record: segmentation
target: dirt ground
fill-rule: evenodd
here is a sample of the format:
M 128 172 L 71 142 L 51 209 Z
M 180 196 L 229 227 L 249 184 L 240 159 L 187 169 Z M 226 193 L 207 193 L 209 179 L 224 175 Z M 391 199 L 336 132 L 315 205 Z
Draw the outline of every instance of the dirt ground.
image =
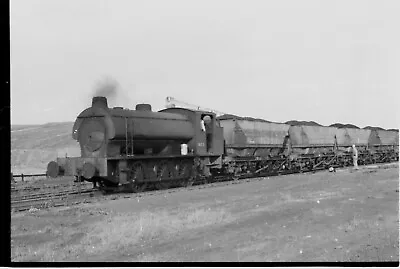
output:
M 11 229 L 11 243 L 12 261 L 203 261 L 399 261 L 399 171 L 397 166 L 389 168 L 352 170 L 348 169 L 334 173 L 324 172 L 308 175 L 292 175 L 268 178 L 220 187 L 181 191 L 169 194 L 138 197 L 134 194 L 122 195 L 120 199 L 97 202 L 76 206 L 12 214 Z

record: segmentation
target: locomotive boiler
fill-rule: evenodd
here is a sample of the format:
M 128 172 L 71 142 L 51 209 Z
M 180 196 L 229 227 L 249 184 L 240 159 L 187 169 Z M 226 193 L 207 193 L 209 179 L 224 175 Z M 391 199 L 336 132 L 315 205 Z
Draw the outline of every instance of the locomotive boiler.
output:
M 165 155 L 178 153 L 180 149 L 180 145 L 186 143 L 193 138 L 194 132 L 192 123 L 184 116 L 177 114 L 152 112 L 149 104 L 140 104 L 136 106 L 136 110 L 123 109 L 122 107 L 108 108 L 106 97 L 94 97 L 92 103 L 92 107 L 85 110 L 78 116 L 73 128 L 73 138 L 79 142 L 81 150 L 81 157 L 116 157 L 122 155 L 132 156 L 143 154 L 160 154 Z

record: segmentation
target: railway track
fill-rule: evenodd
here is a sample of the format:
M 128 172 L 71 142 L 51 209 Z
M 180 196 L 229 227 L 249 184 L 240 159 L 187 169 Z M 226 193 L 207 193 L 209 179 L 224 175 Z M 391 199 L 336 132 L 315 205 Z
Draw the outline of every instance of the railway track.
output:
M 14 186 L 11 187 L 11 192 L 14 193 L 20 192 L 23 191 L 31 191 L 40 190 L 41 188 L 42 187 L 38 187 L 30 186 L 22 188 L 18 188 Z
M 49 190 L 60 189 L 64 188 L 65 189 L 71 188 L 71 186 L 76 187 L 78 187 L 78 184 L 71 185 L 72 179 L 71 181 L 67 183 L 57 184 L 49 184 L 41 182 L 42 183 L 34 183 L 36 182 L 29 183 L 32 185 L 24 186 L 19 186 L 17 185 L 11 186 L 11 192 L 12 194 L 16 194 L 24 192 L 28 192 L 44 190 L 44 189 Z M 87 185 L 92 185 L 88 183 L 87 184 L 83 183 L 82 183 L 81 182 L 81 186 L 84 187 Z
M 24 211 L 32 209 L 41 209 L 45 208 L 52 207 L 62 206 L 70 204 L 79 203 L 86 199 L 93 197 L 96 195 L 101 195 L 101 192 L 95 189 L 85 189 L 81 190 L 62 191 L 50 193 L 40 193 L 24 195 L 21 197 L 16 197 L 11 199 L 11 211 Z
M 60 185 L 52 184 L 48 185 L 41 183 L 37 185 L 25 186 L 18 188 L 14 187 L 11 191 L 11 211 L 24 211 L 33 208 L 39 209 L 70 204 L 94 196 L 97 190 L 92 189 L 90 184 L 71 184 L 71 181 L 68 185 L 64 183 Z
M 18 196 L 11 199 L 11 211 L 25 211 L 34 208 L 39 209 L 76 204 L 89 201 L 88 199 L 100 198 L 102 200 L 114 200 L 124 198 L 137 198 L 156 195 L 163 195 L 183 191 L 187 191 L 217 187 L 221 187 L 234 184 L 242 184 L 247 182 L 263 180 L 268 177 L 272 177 L 280 175 L 292 175 L 299 174 L 296 172 L 287 172 L 285 173 L 265 173 L 257 175 L 245 174 L 235 178 L 224 176 L 214 177 L 214 182 L 196 181 L 191 187 L 177 187 L 160 190 L 148 190 L 143 192 L 133 193 L 113 193 L 104 195 L 104 193 L 98 189 L 88 188 L 69 190 L 65 190 L 54 192 L 36 193 Z M 321 168 L 314 169 L 316 170 L 302 172 L 302 174 L 311 174 L 327 169 Z M 387 163 L 383 164 L 375 164 L 378 165 L 388 165 L 399 164 L 397 163 Z M 344 169 L 348 167 L 341 167 L 340 169 Z M 363 167 L 369 167 L 367 165 Z
M 60 196 L 72 193 L 78 192 L 80 190 L 59 190 L 61 191 L 53 192 L 44 192 L 25 194 L 18 195 L 14 195 L 11 197 L 15 199 L 13 200 L 26 200 L 39 198 L 48 197 L 53 197 Z M 87 191 L 86 187 L 85 189 L 81 189 L 81 191 Z

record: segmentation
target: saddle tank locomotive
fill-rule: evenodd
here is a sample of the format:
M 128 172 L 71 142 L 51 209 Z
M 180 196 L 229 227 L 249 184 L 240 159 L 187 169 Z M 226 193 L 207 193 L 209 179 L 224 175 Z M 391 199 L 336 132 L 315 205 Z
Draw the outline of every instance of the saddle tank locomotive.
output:
M 198 173 L 209 175 L 210 167 L 217 167 L 221 165 L 223 150 L 223 140 L 222 129 L 217 123 L 215 114 L 204 111 L 196 111 L 180 108 L 173 108 L 165 109 L 159 112 L 152 112 L 150 104 L 138 104 L 135 111 L 119 107 L 109 108 L 106 97 L 99 96 L 92 99 L 92 106 L 80 113 L 74 124 L 72 136 L 79 143 L 81 151 L 81 157 L 60 158 L 48 164 L 47 174 L 52 177 L 63 175 L 73 176 L 92 182 L 98 182 L 103 187 L 113 187 L 122 186 L 126 189 L 134 191 L 140 190 L 152 185 L 159 189 L 168 188 L 171 184 L 190 185 Z M 208 119 L 205 130 L 201 128 L 203 119 Z

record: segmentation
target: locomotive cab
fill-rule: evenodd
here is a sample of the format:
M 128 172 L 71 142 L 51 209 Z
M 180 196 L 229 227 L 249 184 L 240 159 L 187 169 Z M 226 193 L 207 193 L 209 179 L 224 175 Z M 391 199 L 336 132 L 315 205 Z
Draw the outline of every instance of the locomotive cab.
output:
M 215 123 L 215 120 L 212 114 L 202 114 L 201 117 L 202 126 L 203 130 L 204 131 L 206 136 L 205 137 L 206 150 L 208 153 L 212 149 L 213 139 L 213 127 Z
M 179 114 L 186 116 L 192 123 L 194 130 L 194 135 L 193 139 L 189 141 L 188 146 L 188 150 L 189 152 L 199 156 L 219 156 L 223 155 L 224 150 L 224 146 L 223 129 L 219 125 L 219 123 L 216 119 L 216 115 L 212 112 L 196 110 L 196 111 L 183 108 L 179 108 L 173 107 L 174 108 L 169 108 L 159 111 L 168 113 Z

